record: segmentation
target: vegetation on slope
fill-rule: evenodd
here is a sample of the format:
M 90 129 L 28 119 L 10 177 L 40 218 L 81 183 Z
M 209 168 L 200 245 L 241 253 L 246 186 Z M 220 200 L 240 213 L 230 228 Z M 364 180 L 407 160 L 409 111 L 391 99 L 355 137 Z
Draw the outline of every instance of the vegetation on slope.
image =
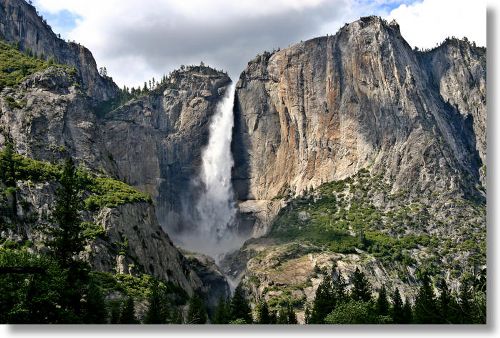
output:
M 20 83 L 30 75 L 39 71 L 46 69 L 51 66 L 70 68 L 68 66 L 60 65 L 56 65 L 52 59 L 46 60 L 32 56 L 29 51 L 26 53 L 20 52 L 16 44 L 10 44 L 0 39 L 0 91 L 5 87 L 11 87 Z
M 416 200 L 412 203 L 404 202 L 404 192 L 391 195 L 389 186 L 384 182 L 381 176 L 371 176 L 367 169 L 362 169 L 355 175 L 344 180 L 324 184 L 316 189 L 289 201 L 286 207 L 281 210 L 273 223 L 268 237 L 283 243 L 295 241 L 306 242 L 332 252 L 347 253 L 354 253 L 358 250 L 363 250 L 387 262 L 403 262 L 406 266 L 415 263 L 410 256 L 411 250 L 423 247 L 442 250 L 446 253 L 462 251 L 472 249 L 470 244 L 474 243 L 475 250 L 469 250 L 470 256 L 471 265 L 485 264 L 486 251 L 485 228 L 480 226 L 485 216 L 485 205 L 463 199 L 446 200 L 442 202 L 443 208 L 439 211 L 437 206 L 429 206 L 426 201 Z M 445 229 L 443 219 L 437 214 L 446 208 L 451 209 L 448 221 L 457 223 L 454 229 L 457 233 L 447 235 L 438 232 L 439 228 Z M 375 206 L 373 200 L 383 200 L 385 208 Z M 434 197 L 437 205 L 438 198 Z

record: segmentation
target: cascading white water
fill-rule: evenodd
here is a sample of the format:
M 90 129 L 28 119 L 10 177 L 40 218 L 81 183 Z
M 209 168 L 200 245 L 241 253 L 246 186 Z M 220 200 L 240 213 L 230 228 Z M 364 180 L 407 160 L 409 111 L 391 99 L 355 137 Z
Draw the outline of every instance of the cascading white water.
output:
M 202 153 L 202 164 L 199 176 L 199 182 L 202 192 L 197 201 L 194 220 L 196 228 L 188 234 L 184 234 L 182 242 L 186 249 L 207 254 L 217 259 L 223 254 L 238 248 L 242 245 L 243 241 L 238 235 L 235 228 L 236 210 L 234 203 L 234 195 L 231 183 L 231 171 L 234 163 L 231 152 L 231 143 L 233 123 L 233 109 L 235 85 L 231 84 L 222 100 L 217 105 L 216 112 L 210 121 L 209 136 L 209 141 Z

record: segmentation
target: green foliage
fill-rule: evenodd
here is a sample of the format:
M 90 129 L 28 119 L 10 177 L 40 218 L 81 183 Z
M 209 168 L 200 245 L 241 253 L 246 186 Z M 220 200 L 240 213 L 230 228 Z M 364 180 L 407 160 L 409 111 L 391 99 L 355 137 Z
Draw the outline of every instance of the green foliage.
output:
M 88 285 L 87 293 L 83 307 L 83 313 L 82 315 L 84 323 L 93 324 L 103 324 L 107 323 L 108 314 L 103 294 L 99 286 L 98 286 L 92 279 Z
M 231 318 L 231 313 L 230 302 L 226 301 L 224 298 L 220 298 L 217 307 L 216 306 L 214 317 L 212 321 L 213 324 L 227 324 L 230 322 Z
M 309 321 L 310 324 L 323 324 L 326 316 L 334 309 L 337 302 L 334 296 L 333 291 L 332 281 L 330 277 L 326 276 L 317 288 L 314 301 L 313 306 L 311 317 Z
M 42 273 L 0 273 L 0 323 L 36 323 L 40 324 L 53 323 L 63 323 L 70 322 L 76 315 L 62 306 L 64 302 L 62 298 L 65 289 L 66 271 L 60 268 L 56 261 L 49 257 L 30 253 L 24 250 L 16 250 L 0 248 L 0 268 L 19 267 L 28 270 L 32 268 L 39 269 Z
M 390 315 L 389 314 L 390 305 L 387 298 L 387 292 L 385 286 L 382 286 L 377 297 L 376 304 L 375 302 L 375 307 L 377 314 L 384 316 Z
M 123 307 L 122 311 L 121 311 L 118 323 L 121 324 L 137 324 L 138 322 L 136 318 L 135 312 L 134 299 L 131 297 L 127 297 L 127 298 Z
M 351 290 L 351 298 L 355 301 L 369 302 L 372 299 L 371 294 L 371 288 L 369 283 L 364 273 L 357 268 L 356 269 L 351 278 L 351 283 L 352 281 L 353 286 Z
M 83 250 L 86 243 L 83 233 L 82 222 L 80 218 L 79 212 L 82 208 L 81 198 L 82 194 L 82 184 L 81 180 L 76 173 L 76 169 L 72 160 L 68 158 L 65 162 L 61 176 L 59 180 L 61 186 L 56 193 L 56 199 L 55 208 L 53 212 L 53 218 L 57 226 L 49 228 L 52 239 L 48 244 L 55 256 L 63 267 L 70 267 L 73 261 L 73 257 Z
M 414 315 L 414 319 L 415 323 L 420 324 L 432 324 L 438 322 L 439 314 L 437 311 L 437 306 L 434 292 L 431 284 L 431 280 L 428 274 L 424 274 L 421 281 L 421 285 L 415 301 Z
M 271 320 L 270 315 L 269 308 L 266 301 L 263 299 L 258 303 L 257 308 L 257 323 L 260 324 L 271 324 Z
M 143 202 L 151 202 L 151 198 L 146 194 L 142 193 L 123 182 L 107 177 L 97 177 L 82 169 L 75 169 L 75 173 L 78 177 L 79 183 L 88 196 L 84 200 L 85 209 L 94 210 L 105 207 L 113 208 L 126 203 Z M 43 161 L 39 161 L 14 153 L 12 147 L 7 143 L 6 147 L 0 151 L 0 166 L 9 166 L 7 171 L 2 169 L 2 173 L 9 173 L 9 177 L 3 178 L 12 183 L 13 181 L 12 177 L 18 180 L 27 180 L 35 182 L 57 181 L 61 182 L 63 171 L 63 166 Z
M 325 323 L 330 324 L 380 324 L 387 323 L 390 319 L 386 316 L 381 316 L 377 315 L 371 302 L 353 301 L 355 300 L 340 304 L 325 318 Z
M 207 313 L 203 301 L 199 296 L 195 294 L 190 300 L 188 304 L 189 309 L 187 316 L 187 324 L 205 324 L 207 321 Z
M 251 309 L 249 304 L 245 296 L 245 293 L 241 284 L 236 287 L 230 304 L 231 316 L 231 324 L 235 321 L 240 320 L 247 324 L 251 324 L 253 320 L 252 319 Z
M 152 291 L 148 299 L 148 309 L 144 321 L 145 324 L 163 324 L 167 323 L 168 310 L 165 306 L 166 304 L 164 301 L 164 294 L 156 282 L 152 287 Z
M 28 76 L 34 73 L 49 67 L 49 63 L 42 60 L 31 57 L 19 51 L 16 47 L 9 44 L 4 41 L 0 40 L 0 90 L 8 86 L 12 87 L 20 83 Z
M 151 202 L 151 198 L 147 195 L 139 191 L 123 182 L 111 178 L 101 177 L 94 177 L 90 179 L 88 187 L 92 195 L 91 195 L 85 199 L 85 207 L 90 210 L 95 210 L 99 208 L 108 207 L 112 208 L 126 203 L 143 202 Z

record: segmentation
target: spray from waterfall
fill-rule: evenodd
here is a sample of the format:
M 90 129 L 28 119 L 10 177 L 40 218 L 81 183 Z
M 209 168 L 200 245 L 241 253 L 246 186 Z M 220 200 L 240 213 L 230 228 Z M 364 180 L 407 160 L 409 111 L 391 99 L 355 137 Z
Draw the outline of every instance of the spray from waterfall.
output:
M 234 203 L 234 195 L 231 183 L 231 171 L 234 163 L 231 152 L 231 143 L 233 124 L 233 109 L 235 85 L 231 84 L 227 89 L 224 97 L 218 104 L 210 123 L 208 144 L 202 153 L 202 162 L 198 182 L 202 191 L 195 204 L 194 217 L 196 228 L 184 236 L 183 245 L 186 249 L 207 254 L 218 260 L 223 254 L 236 249 L 242 245 L 243 239 L 238 236 L 236 226 L 236 209 Z

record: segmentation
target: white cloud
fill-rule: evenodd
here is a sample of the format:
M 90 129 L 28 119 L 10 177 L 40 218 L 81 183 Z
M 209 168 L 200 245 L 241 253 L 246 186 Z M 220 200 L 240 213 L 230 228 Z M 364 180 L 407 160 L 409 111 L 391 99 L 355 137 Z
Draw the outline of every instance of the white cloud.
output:
M 137 86 L 153 76 L 157 78 L 183 64 L 197 64 L 201 61 L 216 68 L 227 70 L 232 78 L 236 79 L 249 60 L 262 51 L 286 47 L 290 44 L 317 36 L 336 33 L 340 26 L 361 16 L 373 14 L 387 16 L 390 9 L 400 6 L 389 15 L 397 18 L 400 23 L 403 35 L 410 43 L 424 47 L 449 35 L 465 35 L 475 39 L 471 32 L 462 30 L 477 23 L 477 15 L 473 16 L 468 25 L 461 15 L 456 14 L 458 8 L 469 7 L 458 1 L 426 0 L 421 4 L 399 6 L 400 3 L 410 3 L 415 0 L 197 0 L 36 0 L 35 4 L 42 12 L 56 14 L 64 10 L 71 12 L 77 17 L 76 26 L 67 32 L 65 37 L 83 44 L 91 50 L 99 66 L 106 66 L 109 73 L 119 85 Z M 428 15 L 432 18 L 427 30 L 420 27 Z M 436 17 L 440 13 L 444 24 L 436 26 Z M 465 8 L 466 13 L 477 13 L 476 8 Z M 418 41 L 418 32 L 427 35 Z
M 392 10 L 388 16 L 389 19 L 396 19 L 400 26 L 402 35 L 412 47 L 427 48 L 431 48 L 442 42 L 447 37 L 454 36 L 458 38 L 466 37 L 470 40 L 481 46 L 486 46 L 486 0 L 424 0 L 421 2 L 408 5 L 402 5 L 398 8 Z

